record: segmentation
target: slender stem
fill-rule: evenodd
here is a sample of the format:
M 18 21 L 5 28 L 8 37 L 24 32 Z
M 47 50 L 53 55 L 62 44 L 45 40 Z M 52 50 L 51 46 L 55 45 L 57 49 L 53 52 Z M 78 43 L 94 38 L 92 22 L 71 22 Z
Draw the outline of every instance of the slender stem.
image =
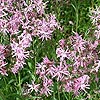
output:
M 18 73 L 18 79 L 19 85 L 18 83 L 20 93 L 21 95 L 21 82 L 20 73 Z
M 79 18 L 78 11 L 78 7 L 74 6 L 76 5 L 71 4 L 75 11 L 76 15 L 76 33 L 78 29 Z M 76 3 L 76 2 L 75 1 L 75 3 Z
M 64 90 L 63 89 L 63 93 L 66 99 L 67 100 L 68 100 L 68 97 L 66 95 Z
M 58 100 L 60 100 L 60 96 L 59 87 L 59 81 L 57 87 L 58 85 L 57 89 L 58 87 Z
M 76 11 L 76 33 L 78 29 L 78 8 Z
M 33 72 L 35 76 L 36 68 L 36 52 L 35 47 L 36 49 L 35 44 L 36 40 L 33 40 L 32 45 L 34 52 L 34 56 L 35 54 L 34 59 L 34 71 Z

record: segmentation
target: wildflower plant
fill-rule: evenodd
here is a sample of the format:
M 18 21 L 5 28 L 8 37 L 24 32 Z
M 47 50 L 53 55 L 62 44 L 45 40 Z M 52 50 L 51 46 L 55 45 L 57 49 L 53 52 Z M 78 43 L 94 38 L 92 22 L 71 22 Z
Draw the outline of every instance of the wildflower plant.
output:
M 87 89 L 89 89 L 90 83 L 90 76 L 92 69 L 93 71 L 93 65 L 94 65 L 96 60 L 98 60 L 98 54 L 96 49 L 98 45 L 98 43 L 95 46 L 95 42 L 97 42 L 97 41 L 92 42 L 84 40 L 78 33 L 74 33 L 75 35 L 69 37 L 69 39 L 70 43 L 66 43 L 64 38 L 59 41 L 59 46 L 57 47 L 56 52 L 58 60 L 58 62 L 52 61 L 51 61 L 46 57 L 43 58 L 43 62 L 37 64 L 36 70 L 36 74 L 40 76 L 38 77 L 44 81 L 44 77 L 50 77 L 49 78 L 52 80 L 56 80 L 56 82 L 60 83 L 59 90 L 60 91 L 64 89 L 67 92 L 74 92 L 75 95 L 78 95 L 80 91 L 83 91 L 87 93 L 86 90 Z M 48 94 L 46 93 L 47 97 L 50 94 L 50 90 L 48 90 Z M 94 68 L 95 70 L 97 67 Z M 49 79 L 47 78 L 48 80 L 49 82 Z M 53 85 L 53 82 L 52 83 Z
M 10 44 L 12 51 L 12 59 L 16 59 L 13 61 L 13 65 L 11 69 L 11 70 L 14 74 L 18 72 L 19 69 L 22 69 L 25 63 L 25 58 L 26 60 L 29 56 L 30 51 L 26 50 L 28 48 L 31 46 L 32 38 L 37 36 L 43 41 L 44 39 L 49 40 L 47 39 L 51 39 L 52 34 L 55 29 L 55 28 L 59 26 L 56 20 L 56 19 L 55 15 L 51 14 L 46 14 L 44 8 L 45 10 L 46 4 L 41 0 L 31 0 L 28 2 L 23 1 L 25 0 L 17 1 L 11 1 L 7 0 L 9 1 L 1 1 L 0 4 L 1 4 L 0 7 L 1 8 L 0 13 L 1 14 L 0 19 L 1 20 L 0 23 L 1 23 L 0 26 L 1 26 L 0 31 L 1 32 L 8 34 L 9 34 L 10 38 Z
M 72 1 L 65 3 L 67 6 L 71 5 L 74 9 L 76 13 L 76 22 L 72 21 L 73 20 L 68 19 L 68 23 L 72 28 L 72 30 L 64 29 L 65 26 L 61 26 L 56 17 L 60 16 L 60 12 L 58 15 L 51 13 L 53 12 L 47 14 L 46 10 L 48 10 L 47 7 L 49 8 L 48 3 L 51 3 L 51 1 L 44 2 L 43 0 L 0 0 L 0 57 L 0 72 L 1 76 L 0 81 L 1 81 L 0 86 L 1 89 L 2 87 L 1 83 L 5 85 L 6 83 L 6 87 L 2 91 L 0 88 L 0 94 L 1 98 L 5 97 L 4 100 L 8 99 L 11 95 L 15 95 L 14 100 L 24 100 L 22 99 L 29 100 L 56 100 L 56 96 L 60 100 L 65 97 L 68 100 L 66 94 L 72 94 L 72 98 L 79 96 L 81 93 L 85 94 L 86 98 L 90 98 L 87 96 L 90 92 L 92 82 L 97 82 L 99 85 L 99 79 L 98 74 L 99 76 L 100 62 L 99 55 L 100 35 L 100 27 L 99 23 L 100 19 L 100 7 L 95 7 L 97 8 L 90 11 L 90 19 L 94 28 L 92 37 L 86 39 L 84 35 L 78 32 L 78 12 L 74 5 L 69 3 Z M 62 4 L 60 0 L 53 1 L 53 4 L 57 5 Z M 71 33 L 69 36 L 64 35 L 65 30 Z M 14 93 L 7 96 L 3 96 L 9 91 Z M 61 10 L 57 6 L 58 11 Z M 9 88 L 9 84 L 13 86 Z M 10 80 L 8 83 L 7 79 Z M 74 32 L 74 27 L 76 28 Z M 51 50 L 48 52 L 49 48 Z M 71 100 L 70 98 L 69 96 L 69 100 Z M 17 95 L 20 97 L 15 96 Z

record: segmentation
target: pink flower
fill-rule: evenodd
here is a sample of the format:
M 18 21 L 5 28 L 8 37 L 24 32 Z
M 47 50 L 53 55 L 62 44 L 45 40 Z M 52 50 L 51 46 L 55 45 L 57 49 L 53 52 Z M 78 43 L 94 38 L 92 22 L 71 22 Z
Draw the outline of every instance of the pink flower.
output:
M 45 38 L 46 40 L 51 39 L 52 34 L 57 27 L 58 29 L 58 24 L 54 16 L 55 15 L 50 15 L 52 14 L 48 15 L 47 14 L 47 18 L 48 19 L 44 18 L 41 20 L 37 19 L 35 22 L 35 26 L 36 30 L 33 30 L 37 32 L 33 35 L 35 35 L 39 36 L 40 39 L 42 39 L 42 42 Z M 52 18 L 53 16 L 53 20 Z
M 0 3 L 8 2 L 12 2 L 12 0 L 0 0 Z
M 19 36 L 18 35 L 19 45 L 23 47 L 21 48 L 26 48 L 30 47 L 32 39 L 32 38 L 31 34 L 28 33 L 24 30 L 22 34 Z
M 73 82 L 70 80 L 66 80 L 65 84 L 63 84 L 63 86 L 65 90 L 65 91 L 70 92 L 72 92 L 73 89 L 72 88 Z
M 54 64 L 54 62 L 50 61 L 46 56 L 45 58 L 44 56 L 43 61 L 44 62 L 38 63 L 36 68 L 37 70 L 36 69 L 36 74 L 38 74 L 40 78 L 44 78 L 45 76 L 49 75 L 53 76 L 55 72 L 55 68 L 56 68 Z
M 19 30 L 19 28 L 21 24 L 22 19 L 22 15 L 20 11 L 17 11 L 13 13 L 15 14 L 11 17 L 10 18 L 7 24 L 7 28 L 10 33 L 13 34 L 17 34 Z
M 56 29 L 54 28 L 58 28 L 59 30 L 60 26 L 58 22 L 57 23 L 56 16 L 53 14 L 49 14 L 45 17 L 47 18 L 47 22 L 48 22 L 51 29 L 54 30 Z
M 46 65 L 43 64 L 43 62 L 39 64 L 38 62 L 36 69 L 36 74 L 37 74 L 41 77 L 39 78 L 43 78 L 45 76 L 46 70 Z
M 12 53 L 14 58 L 15 56 L 16 60 L 16 64 L 15 62 L 13 69 L 12 67 L 12 71 L 14 74 L 18 72 L 19 69 L 23 68 L 23 66 L 25 63 L 25 58 L 26 60 L 29 56 L 29 51 L 26 51 L 26 48 L 30 47 L 30 46 L 32 39 L 31 35 L 25 31 L 19 36 L 18 37 L 19 43 L 18 43 L 13 40 L 11 44 L 12 50 L 13 50 Z
M 96 6 L 96 9 L 90 11 L 91 14 L 90 17 L 92 19 L 92 23 L 97 25 L 98 23 L 99 18 L 100 20 L 100 8 Z
M 78 51 L 79 53 L 85 49 L 84 44 L 85 44 L 85 40 L 83 40 L 81 36 L 78 35 L 78 33 L 75 33 L 75 36 L 70 37 L 70 39 L 72 43 L 72 45 L 75 51 Z
M 4 75 L 8 76 L 7 71 L 5 66 L 8 64 L 6 63 L 2 60 L 0 60 L 0 72 L 3 76 Z
M 88 85 L 90 77 L 88 75 L 84 75 L 80 77 L 75 79 L 74 82 L 74 93 L 77 94 L 79 90 L 82 90 L 86 92 L 85 88 L 86 89 L 89 89 L 89 85 L 90 87 L 89 83 Z
M 17 58 L 22 60 L 26 58 L 27 58 L 29 53 L 25 51 L 26 50 L 22 47 L 19 46 L 22 46 L 17 43 L 13 41 L 13 43 L 11 45 L 13 52 L 13 58 L 14 56 L 17 57 Z
M 55 70 L 56 66 L 54 65 L 50 66 L 46 69 L 46 75 L 50 76 L 49 75 L 53 78 L 55 73 Z
M 60 47 L 56 49 L 56 53 L 58 58 L 60 58 L 60 61 L 64 61 L 65 57 L 66 58 L 70 59 L 71 55 L 71 53 L 68 47 L 67 47 L 66 51 L 64 48 Z
M 4 51 L 5 53 L 5 46 L 4 46 L 0 44 L 0 59 L 4 60 L 5 58 Z
M 37 13 L 41 15 L 45 13 L 45 10 L 44 10 L 46 6 L 46 3 L 42 2 L 42 0 L 34 0 L 34 4 L 36 8 Z
M 93 66 L 93 69 L 92 67 L 91 72 L 95 71 L 98 72 L 100 67 L 100 60 L 96 60 L 98 61 L 95 61 L 95 66 Z
M 9 31 L 6 29 L 7 25 L 6 26 L 7 20 L 1 19 L 0 20 L 0 32 L 4 32 L 5 33 Z
M 63 59 L 67 57 L 65 50 L 61 48 L 57 48 L 56 52 L 57 56 L 57 57 L 61 57 L 62 61 L 65 60 Z
M 0 69 L 0 73 L 3 75 L 4 75 L 8 76 L 7 71 L 5 67 L 1 67 Z
M 52 80 L 45 77 L 44 77 L 43 81 L 43 85 L 40 91 L 41 96 L 42 95 L 45 94 L 46 96 L 51 95 L 51 92 L 53 92 L 50 88 L 53 84 L 52 85 Z
M 43 63 L 48 66 L 53 66 L 54 62 L 49 60 L 47 56 L 43 58 Z
M 73 65 L 74 67 L 75 65 L 78 69 L 79 66 L 85 67 L 90 63 L 87 59 L 86 57 L 78 56 L 74 59 L 75 61 Z
M 25 61 L 25 59 L 20 60 L 22 59 L 16 59 L 16 63 L 15 63 L 13 68 L 11 68 L 11 70 L 14 74 L 18 73 L 19 69 L 22 69 L 24 64 L 26 64 Z
M 100 22 L 99 24 L 100 16 L 100 7 L 95 6 L 97 7 L 95 9 L 90 11 L 91 15 L 90 17 L 92 21 L 93 25 L 95 25 L 96 30 L 95 28 L 95 34 L 94 34 L 98 40 L 100 37 Z
M 5 66 L 8 64 L 4 61 L 6 59 L 5 54 L 5 46 L 4 46 L 0 44 L 0 72 L 3 76 L 4 75 L 8 76 L 7 71 Z
M 100 37 L 100 30 L 96 29 L 95 31 L 95 35 L 98 40 Z
M 65 44 L 65 39 L 61 39 L 60 41 L 59 39 L 59 45 L 62 47 L 60 48 L 64 48 Z
M 66 77 L 70 75 L 70 74 L 66 67 L 64 66 L 57 66 L 54 71 L 55 71 L 53 78 L 56 77 L 57 77 L 57 81 L 59 81 L 63 79 L 65 75 Z
M 50 29 L 49 25 L 49 21 L 48 23 L 44 18 L 42 19 L 44 20 L 40 21 L 37 32 L 38 32 L 38 34 L 40 38 L 41 40 L 42 38 L 42 42 L 44 39 L 48 40 L 46 39 L 51 39 L 51 35 L 53 35 L 50 33 L 54 32 Z
M 34 90 L 36 92 L 40 91 L 39 90 L 40 84 L 35 84 L 33 80 L 32 83 L 33 84 L 27 84 L 27 85 L 29 89 L 28 88 L 28 93 L 30 93 Z

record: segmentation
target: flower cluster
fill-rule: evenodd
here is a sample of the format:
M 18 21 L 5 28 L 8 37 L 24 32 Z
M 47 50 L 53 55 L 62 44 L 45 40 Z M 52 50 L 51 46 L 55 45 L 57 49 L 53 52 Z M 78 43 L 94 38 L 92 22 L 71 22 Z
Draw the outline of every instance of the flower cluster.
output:
M 100 7 L 97 7 L 96 5 L 96 9 L 92 9 L 90 13 L 91 13 L 90 17 L 94 26 L 96 27 L 95 34 L 96 38 L 99 39 L 100 37 L 100 22 L 99 24 L 100 18 Z
M 41 87 L 41 84 L 43 87 L 43 82 L 51 80 L 52 85 L 52 87 L 55 82 L 55 81 L 59 83 L 59 92 L 62 88 L 63 89 L 67 92 L 72 92 L 76 95 L 78 95 L 80 91 L 82 91 L 86 92 L 86 89 L 89 89 L 90 84 L 90 76 L 91 72 L 95 71 L 99 71 L 98 70 L 100 66 L 100 61 L 97 62 L 98 66 L 94 66 L 97 60 L 98 60 L 98 56 L 97 47 L 99 44 L 99 42 L 97 40 L 93 41 L 88 41 L 83 39 L 82 36 L 77 33 L 75 33 L 75 35 L 69 37 L 68 43 L 65 39 L 61 39 L 59 42 L 59 45 L 56 50 L 57 57 L 59 61 L 59 62 L 50 61 L 47 57 L 45 57 L 43 58 L 43 62 L 37 64 L 36 71 L 36 73 L 42 81 L 42 83 L 38 83 L 40 87 Z M 50 87 L 46 85 L 45 85 L 46 87 L 45 92 L 39 92 L 39 91 L 43 90 L 40 88 L 39 89 L 38 93 L 43 94 L 45 94 L 47 96 L 52 93 L 52 90 L 50 90 L 51 86 Z M 37 90 L 36 92 L 34 86 L 33 88 L 34 90 L 37 94 Z M 30 89 L 30 84 L 29 86 L 29 91 Z M 46 79 L 48 80 L 45 80 Z
M 43 20 L 37 19 L 35 22 L 35 27 L 36 25 L 35 29 L 38 29 L 34 31 L 36 31 L 36 35 L 40 37 L 39 38 L 43 40 L 45 39 L 48 40 L 46 39 L 51 39 L 52 33 L 55 29 L 57 27 L 59 27 L 57 21 L 56 23 L 56 19 L 55 15 L 50 15 L 52 14 L 48 15 L 47 14 L 46 18 L 41 19 Z
M 87 75 L 90 73 L 91 68 L 89 66 L 91 63 L 92 65 L 94 61 L 98 59 L 98 55 L 96 51 L 96 49 L 98 45 L 99 44 L 95 45 L 97 44 L 84 40 L 78 33 L 75 33 L 75 35 L 69 37 L 70 41 L 71 42 L 65 43 L 65 40 L 63 39 L 59 41 L 59 46 L 56 51 L 57 57 L 58 57 L 60 61 L 60 65 L 64 66 L 68 66 L 67 67 L 63 67 L 66 69 L 67 75 L 63 77 L 62 77 L 61 81 L 62 85 L 65 90 L 65 91 L 69 92 L 73 91 L 72 92 L 77 95 L 78 94 L 80 90 L 82 90 L 86 92 L 85 88 L 86 89 L 89 89 L 89 78 L 91 78 Z
M 56 49 L 57 61 L 51 60 L 46 56 L 44 57 L 42 62 L 41 63 L 37 63 L 36 68 L 36 72 L 33 74 L 36 74 L 36 80 L 34 79 L 31 84 L 26 83 L 28 88 L 27 91 L 23 94 L 26 95 L 33 92 L 37 95 L 42 96 L 40 95 L 44 95 L 48 96 L 52 94 L 55 83 L 57 83 L 57 87 L 58 91 L 72 92 L 76 95 L 78 95 L 80 91 L 82 91 L 86 92 L 86 89 L 89 89 L 91 77 L 92 75 L 90 74 L 95 74 L 97 82 L 98 78 L 96 74 L 98 73 L 100 67 L 100 63 L 98 47 L 100 42 L 100 12 L 100 8 L 97 7 L 96 9 L 91 11 L 91 15 L 90 17 L 92 21 L 96 28 L 93 40 L 85 40 L 82 36 L 75 32 L 73 32 L 74 34 L 68 38 L 68 41 L 64 39 L 61 39 L 57 48 Z M 56 16 L 53 14 L 46 14 L 45 10 L 47 2 L 44 3 L 42 0 L 0 0 L 0 33 L 4 34 L 4 36 L 8 35 L 9 37 L 9 43 L 6 45 L 1 45 L 0 43 L 0 74 L 8 76 L 7 75 L 9 70 L 15 74 L 18 73 L 19 70 L 23 68 L 26 63 L 26 58 L 27 60 L 30 56 L 31 42 L 32 42 L 34 37 L 37 37 L 42 40 L 42 41 L 47 40 L 52 38 L 52 33 L 57 29 L 55 28 L 60 28 L 59 24 L 56 19 Z M 72 25 L 74 23 L 68 22 Z M 11 48 L 10 50 L 8 46 L 8 44 Z M 10 54 L 10 57 L 7 56 Z
M 55 71 L 54 67 L 55 69 L 54 63 L 55 62 L 51 61 L 46 57 L 44 57 L 43 62 L 37 64 L 36 70 L 36 74 L 37 74 L 40 81 L 39 83 L 35 84 L 33 80 L 32 83 L 33 84 L 27 84 L 28 88 L 28 92 L 23 93 L 26 94 L 30 93 L 34 91 L 36 92 L 36 95 L 44 95 L 45 93 L 46 96 L 51 95 L 51 92 L 53 92 L 52 89 L 53 83 L 53 79 L 52 81 L 53 77 L 53 76 L 55 72 L 53 71 Z
M 6 53 L 5 49 L 6 47 L 2 45 L 0 45 L 0 73 L 3 75 L 9 75 L 7 74 L 6 65 L 7 63 L 5 61 L 6 57 Z
M 32 38 L 30 34 L 28 34 L 25 30 L 19 37 L 18 35 L 18 40 L 19 42 L 18 43 L 14 41 L 12 41 L 11 45 L 13 52 L 12 53 L 13 57 L 16 57 L 16 64 L 15 62 L 13 69 L 12 67 L 12 72 L 15 73 L 17 73 L 20 68 L 23 68 L 24 63 L 25 65 L 25 60 L 29 55 L 29 51 L 26 51 L 26 49 L 28 46 L 29 48 L 32 40 Z
M 52 34 L 54 30 L 58 27 L 59 29 L 59 26 L 56 20 L 56 19 L 55 15 L 51 14 L 46 14 L 45 12 L 46 4 L 47 2 L 44 3 L 42 0 L 29 0 L 29 2 L 27 2 L 24 0 L 19 0 L 21 1 L 15 0 L 0 0 L 0 32 L 3 33 L 9 34 L 10 38 L 10 42 L 12 53 L 12 60 L 13 68 L 11 68 L 11 70 L 14 74 L 18 72 L 19 69 L 23 68 L 23 67 L 25 63 L 25 58 L 26 60 L 29 56 L 29 52 L 31 52 L 27 50 L 31 45 L 32 39 L 34 36 L 38 36 L 42 41 L 46 39 L 46 40 L 51 39 Z
M 97 7 L 95 9 L 91 9 L 90 13 L 91 13 L 90 17 L 94 26 L 95 26 L 95 34 L 94 35 L 96 36 L 96 40 L 94 44 L 95 44 L 96 47 L 100 42 L 100 7 L 95 6 Z M 92 72 L 96 71 L 97 73 L 100 67 L 100 59 L 98 57 L 98 60 L 95 60 L 95 63 L 91 71 Z M 99 51 L 98 52 L 99 54 Z

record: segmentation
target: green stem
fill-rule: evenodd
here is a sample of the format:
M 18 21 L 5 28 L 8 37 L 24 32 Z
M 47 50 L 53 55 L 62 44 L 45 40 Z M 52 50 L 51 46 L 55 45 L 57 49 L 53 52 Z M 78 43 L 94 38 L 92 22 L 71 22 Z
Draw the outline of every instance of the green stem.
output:
M 57 86 L 58 90 L 58 100 L 60 100 L 60 96 L 59 87 L 59 81 L 58 84 L 58 88 Z
M 66 99 L 67 100 L 68 100 L 68 97 L 66 95 L 64 90 L 63 89 L 63 93 Z
M 18 73 L 18 83 L 19 81 L 18 85 L 20 93 L 19 93 L 21 96 L 21 80 L 20 73 Z
M 76 11 L 76 33 L 78 29 L 78 8 Z
M 78 7 L 76 7 L 72 4 L 71 4 L 75 11 L 76 15 L 76 33 L 78 29 L 79 18 L 78 11 Z

